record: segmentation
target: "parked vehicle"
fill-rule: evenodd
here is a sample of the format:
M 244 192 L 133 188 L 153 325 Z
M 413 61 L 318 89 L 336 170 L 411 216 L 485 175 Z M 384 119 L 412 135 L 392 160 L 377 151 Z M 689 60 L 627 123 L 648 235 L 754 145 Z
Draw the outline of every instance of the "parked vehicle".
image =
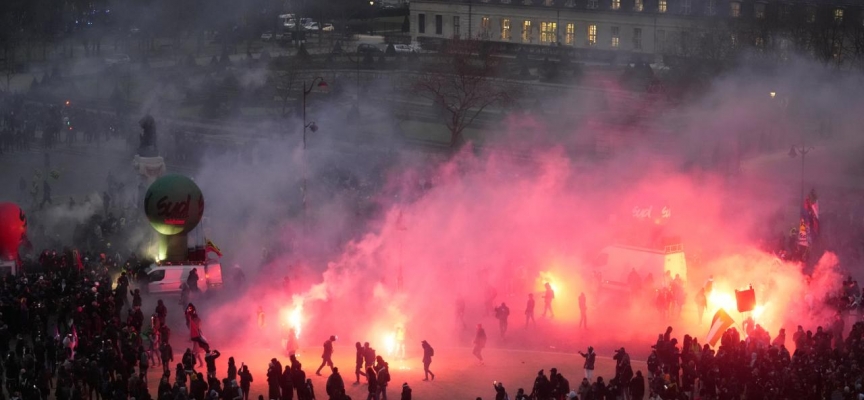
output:
M 111 66 L 123 64 L 127 64 L 131 62 L 130 56 L 123 54 L 117 54 L 105 58 L 105 65 Z
M 409 53 L 413 52 L 413 50 L 410 45 L 400 44 L 394 44 L 394 48 L 397 54 L 398 53 Z
M 383 52 L 377 45 L 363 43 L 363 44 L 358 45 L 357 52 L 358 53 L 364 54 L 369 53 L 376 54 L 383 53 Z
M 266 31 L 268 32 L 264 32 L 261 36 L 261 40 L 267 42 L 272 40 L 274 36 L 272 32 L 270 31 Z
M 153 264 L 145 270 L 147 277 L 147 282 L 145 289 L 148 293 L 171 294 L 177 294 L 181 293 L 181 285 L 185 283 L 192 269 L 196 267 L 199 278 L 198 288 L 202 292 L 214 289 L 221 288 L 223 284 L 221 264 L 217 261 L 211 260 L 205 263 L 175 265 L 159 264 Z

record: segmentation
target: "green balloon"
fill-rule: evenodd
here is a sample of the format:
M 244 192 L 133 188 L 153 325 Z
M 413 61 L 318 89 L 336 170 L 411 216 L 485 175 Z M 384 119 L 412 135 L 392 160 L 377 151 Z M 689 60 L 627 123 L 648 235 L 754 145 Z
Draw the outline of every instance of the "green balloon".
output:
M 188 233 L 196 227 L 201 220 L 204 210 L 204 199 L 200 188 L 188 177 L 176 174 L 169 174 L 159 178 L 151 184 L 146 193 L 144 205 L 146 214 L 151 224 L 156 231 L 164 235 L 175 235 Z

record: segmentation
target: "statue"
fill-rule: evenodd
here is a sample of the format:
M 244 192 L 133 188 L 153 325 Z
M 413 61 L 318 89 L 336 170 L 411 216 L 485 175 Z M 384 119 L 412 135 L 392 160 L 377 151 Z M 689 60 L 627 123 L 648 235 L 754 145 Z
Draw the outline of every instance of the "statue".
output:
M 151 115 L 147 114 L 138 122 L 143 131 L 139 136 L 139 147 L 132 163 L 134 169 L 138 172 L 142 183 L 147 183 L 144 187 L 148 186 L 165 173 L 166 167 L 163 158 L 159 156 L 158 151 L 155 120 Z

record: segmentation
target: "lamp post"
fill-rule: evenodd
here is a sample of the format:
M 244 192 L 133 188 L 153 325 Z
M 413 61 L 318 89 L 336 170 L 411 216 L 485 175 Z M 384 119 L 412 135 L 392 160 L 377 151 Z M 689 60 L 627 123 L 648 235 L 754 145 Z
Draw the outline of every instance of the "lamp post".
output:
M 796 158 L 800 153 L 802 163 L 801 164 L 801 205 L 804 201 L 804 182 L 805 160 L 808 153 L 814 149 L 814 147 L 801 144 L 803 145 L 793 145 L 788 153 L 791 158 Z
M 314 121 L 307 123 L 306 118 L 306 98 L 312 91 L 316 86 L 316 81 L 319 89 L 326 91 L 329 87 L 324 78 L 320 77 L 315 77 L 312 81 L 308 89 L 304 80 L 303 85 L 303 149 L 306 150 L 306 131 L 308 127 L 313 133 L 317 131 L 318 127 Z
M 317 77 L 312 80 L 311 84 L 307 87 L 304 80 L 302 88 L 303 90 L 303 156 L 302 168 L 303 170 L 301 191 L 302 195 L 303 217 L 303 222 L 304 232 L 306 229 L 307 189 L 307 171 L 305 151 L 306 149 L 306 134 L 307 128 L 317 133 L 318 128 L 317 124 L 313 121 L 307 123 L 306 118 L 306 98 L 316 86 L 325 92 L 329 87 L 323 77 Z

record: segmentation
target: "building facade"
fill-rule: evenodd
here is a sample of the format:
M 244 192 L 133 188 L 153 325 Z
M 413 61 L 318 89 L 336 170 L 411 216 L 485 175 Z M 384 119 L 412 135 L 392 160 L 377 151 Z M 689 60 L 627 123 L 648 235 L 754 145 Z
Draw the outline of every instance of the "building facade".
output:
M 438 42 L 456 38 L 463 39 L 470 38 L 512 45 L 519 48 L 554 47 L 642 55 L 648 59 L 662 55 L 695 56 L 703 58 L 719 58 L 739 47 L 786 49 L 796 48 L 802 51 L 819 51 L 818 47 L 828 46 L 825 53 L 836 57 L 839 50 L 833 49 L 854 46 L 856 42 L 864 42 L 864 2 L 858 1 L 847 3 L 829 0 L 813 0 L 809 2 L 769 0 L 412 0 L 411 5 L 411 38 L 421 42 Z M 839 27 L 844 31 L 842 39 L 832 38 L 826 32 Z

